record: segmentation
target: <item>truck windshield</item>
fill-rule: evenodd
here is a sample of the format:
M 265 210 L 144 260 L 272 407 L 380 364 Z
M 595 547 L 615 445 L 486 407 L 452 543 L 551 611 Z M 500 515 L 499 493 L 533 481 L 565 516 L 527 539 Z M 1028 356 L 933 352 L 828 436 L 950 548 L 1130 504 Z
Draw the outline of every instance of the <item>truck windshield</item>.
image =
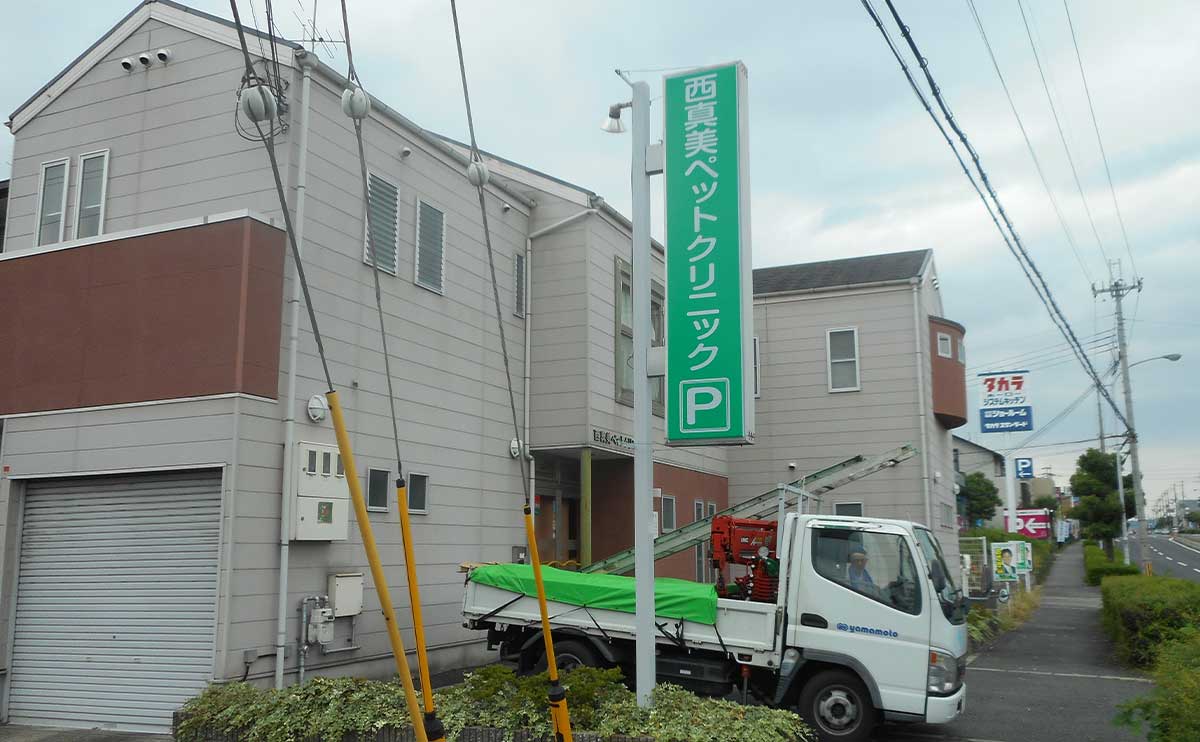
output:
M 944 615 L 951 623 L 958 624 L 965 622 L 965 603 L 962 592 L 956 586 L 953 574 L 946 562 L 940 545 L 934 536 L 927 529 L 915 528 L 917 541 L 933 572 L 931 576 L 937 588 L 936 593 Z M 940 571 L 940 580 L 936 575 Z

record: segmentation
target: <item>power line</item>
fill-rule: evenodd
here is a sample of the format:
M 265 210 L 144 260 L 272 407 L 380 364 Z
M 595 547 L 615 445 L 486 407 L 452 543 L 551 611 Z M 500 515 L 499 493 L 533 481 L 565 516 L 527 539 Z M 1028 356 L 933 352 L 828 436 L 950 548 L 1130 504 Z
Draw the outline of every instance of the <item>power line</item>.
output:
M 977 153 L 951 113 L 928 67 L 928 60 L 922 56 L 907 26 L 903 22 L 891 0 L 885 0 L 913 54 L 919 61 L 924 75 L 934 97 L 948 124 L 955 132 L 973 161 L 983 184 L 991 198 L 990 204 L 970 174 L 953 144 L 909 73 L 908 69 L 869 0 L 863 0 L 863 4 L 883 34 L 915 92 L 925 105 L 927 111 L 949 143 L 955 155 L 984 204 L 1009 250 L 1013 255 L 1055 324 L 1059 327 L 1086 372 L 1099 387 L 1118 418 L 1129 428 L 1124 415 L 1107 389 L 1103 387 L 1098 373 L 1083 349 L 1069 322 L 1054 298 L 1044 277 L 1026 250 L 993 188 Z M 1001 227 L 996 214 L 997 212 L 1007 228 Z M 991 203 L 995 205 L 997 211 L 992 211 Z
M 1107 262 L 1108 257 L 1097 229 L 1080 180 L 1075 163 L 1065 136 L 1061 121 L 1051 95 L 1043 67 L 1024 7 L 1022 0 L 1018 0 L 1018 5 L 1026 32 L 1041 80 L 1056 126 L 1064 150 L 1087 217 L 1101 253 Z
M 1132 271 L 1136 280 L 1138 274 L 1125 225 L 1116 194 L 1108 159 L 1100 132 L 1092 98 L 1083 65 L 1081 54 L 1067 0 L 1063 0 L 1069 27 L 1079 69 L 1088 104 L 1090 114 L 1103 162 L 1112 200 L 1126 250 L 1130 258 Z
M 1094 282 L 1093 278 L 1081 256 L 1073 235 L 1069 228 L 1055 196 L 1049 184 L 1039 159 L 1035 151 L 1001 70 L 973 0 L 967 0 L 968 5 L 1012 112 L 1020 130 L 1033 163 L 1068 243 L 1090 285 Z
M 973 373 L 979 371 L 993 371 L 1006 370 L 1013 367 L 1028 365 L 1064 353 L 1070 354 L 1070 347 L 1061 342 L 1052 345 L 999 359 L 994 362 L 990 362 L 968 367 L 968 373 Z M 1082 342 L 1090 349 L 1094 350 L 1100 346 L 1115 339 L 1115 331 L 1105 330 L 1084 338 Z

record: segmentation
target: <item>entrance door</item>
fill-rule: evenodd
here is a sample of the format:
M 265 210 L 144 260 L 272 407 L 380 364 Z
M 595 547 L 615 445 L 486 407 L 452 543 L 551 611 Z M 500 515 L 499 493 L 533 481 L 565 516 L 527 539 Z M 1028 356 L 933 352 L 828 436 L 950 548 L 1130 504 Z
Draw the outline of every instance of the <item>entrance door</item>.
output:
M 219 470 L 30 481 L 25 490 L 9 700 L 10 723 L 107 729 L 169 733 L 172 713 L 213 678 L 221 490 Z

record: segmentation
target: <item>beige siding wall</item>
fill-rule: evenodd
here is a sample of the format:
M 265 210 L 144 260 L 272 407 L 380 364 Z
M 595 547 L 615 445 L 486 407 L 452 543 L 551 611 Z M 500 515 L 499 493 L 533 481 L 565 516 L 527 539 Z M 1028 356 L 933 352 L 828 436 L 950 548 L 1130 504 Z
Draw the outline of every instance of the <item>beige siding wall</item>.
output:
M 264 177 L 269 161 L 261 144 L 244 140 L 233 131 L 234 95 L 244 70 L 243 56 L 236 49 L 150 19 L 15 134 L 6 251 L 31 247 L 36 243 L 37 204 L 41 163 L 70 157 L 65 239 L 74 239 L 79 155 L 103 149 L 110 150 L 104 233 L 246 208 L 277 218 L 281 215 L 270 177 Z M 172 63 L 126 73 L 119 65 L 120 59 L 165 46 L 173 49 Z M 286 166 L 286 148 L 281 141 L 278 154 Z
M 909 287 L 801 295 L 784 299 L 760 299 L 755 302 L 755 330 L 760 342 L 761 396 L 757 401 L 757 444 L 730 451 L 731 502 L 742 501 L 771 489 L 778 482 L 789 481 L 860 453 L 870 456 L 904 444 L 920 446 L 913 346 L 912 292 Z M 863 502 L 866 514 L 882 517 L 924 520 L 920 461 L 916 458 L 827 494 L 822 511 L 831 513 L 835 502 Z M 861 391 L 830 393 L 826 357 L 826 331 L 852 327 L 859 329 Z M 791 461 L 798 465 L 794 475 L 787 467 Z

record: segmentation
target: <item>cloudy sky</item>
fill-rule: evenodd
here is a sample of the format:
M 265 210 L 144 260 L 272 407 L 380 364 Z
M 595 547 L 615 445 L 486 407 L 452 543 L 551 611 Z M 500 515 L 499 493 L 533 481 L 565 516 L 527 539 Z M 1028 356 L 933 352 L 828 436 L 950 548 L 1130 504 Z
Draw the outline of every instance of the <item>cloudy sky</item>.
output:
M 972 374 L 993 365 L 1031 369 L 1036 422 L 1046 424 L 1075 401 L 1088 385 L 932 123 L 916 101 L 875 25 L 857 2 L 582 2 L 463 0 L 459 6 L 480 146 L 594 190 L 628 214 L 628 138 L 598 131 L 607 105 L 628 98 L 628 88 L 612 71 L 621 68 L 659 88 L 663 69 L 742 59 L 749 68 L 755 266 L 765 266 L 917 248 L 935 249 L 947 316 L 966 325 Z M 1072 323 L 1102 369 L 1113 360 L 1113 304 L 1093 301 L 1090 282 L 1108 279 L 1106 255 L 1146 283 L 1127 303 L 1133 361 L 1177 351 L 1183 361 L 1146 363 L 1133 371 L 1147 496 L 1152 503 L 1173 481 L 1183 481 L 1190 497 L 1200 486 L 1200 392 L 1194 384 L 1200 351 L 1200 128 L 1195 120 L 1200 89 L 1200 17 L 1189 2 L 1071 2 L 1070 8 L 1129 241 L 1128 251 L 1118 224 L 1061 0 L 1027 0 L 1024 8 L 1095 227 L 1093 232 L 1060 139 L 1017 2 L 977 0 L 980 17 L 1076 249 L 1072 250 L 1031 159 L 966 1 L 896 2 L 963 128 L 972 139 L 1009 215 Z M 350 21 L 357 65 L 368 90 L 428 128 L 462 139 L 466 132 L 448 1 L 352 0 Z M 0 108 L 7 114 L 136 5 L 134 0 L 44 1 L 9 9 L 0 38 L 10 72 L 0 78 Z M 1043 468 L 1067 476 L 1084 444 L 1052 445 L 1096 436 L 1098 407 L 1092 394 L 1024 450 Z M 283 34 L 297 38 L 314 0 L 274 0 Z M 959 432 L 1002 451 L 1024 439 L 980 435 L 976 418 Z M 322 1 L 317 26 L 338 35 L 337 2 Z M 240 0 L 243 18 L 265 24 L 264 0 Z M 8 173 L 12 137 L 0 134 L 0 178 Z M 194 6 L 229 18 L 227 2 L 194 0 Z M 341 69 L 344 58 L 335 50 L 323 59 Z M 1107 414 L 1106 431 L 1117 432 L 1115 417 Z

